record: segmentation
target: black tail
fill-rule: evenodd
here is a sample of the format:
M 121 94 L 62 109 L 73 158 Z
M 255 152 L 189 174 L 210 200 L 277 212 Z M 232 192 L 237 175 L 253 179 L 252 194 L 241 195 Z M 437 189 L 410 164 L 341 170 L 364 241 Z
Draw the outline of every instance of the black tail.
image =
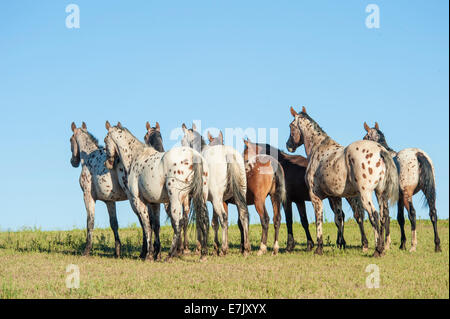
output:
M 419 179 L 419 184 L 425 196 L 424 205 L 429 206 L 429 204 L 435 205 L 434 204 L 436 200 L 435 179 L 433 167 L 427 157 L 419 151 L 416 155 L 419 163 L 420 172 Z

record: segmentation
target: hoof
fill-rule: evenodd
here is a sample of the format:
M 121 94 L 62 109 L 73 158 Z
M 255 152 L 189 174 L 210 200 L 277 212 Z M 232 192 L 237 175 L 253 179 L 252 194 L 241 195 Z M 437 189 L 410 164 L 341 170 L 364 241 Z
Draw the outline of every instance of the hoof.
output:
M 362 249 L 363 252 L 367 252 L 368 250 L 368 246 L 363 246 Z
M 401 250 L 406 250 L 406 248 L 405 243 L 402 243 L 399 248 Z
M 440 245 L 436 245 L 435 248 L 435 252 L 441 252 L 442 251 Z
M 82 256 L 87 257 L 91 256 L 90 255 L 90 251 L 84 251 L 82 255 Z
M 182 253 L 184 254 L 182 255 L 190 255 L 191 253 L 190 249 L 189 248 L 185 248 Z
M 312 250 L 314 246 L 314 242 L 310 241 L 307 242 L 307 246 L 306 250 L 309 251 L 311 251 Z
M 416 251 L 416 247 L 414 246 L 410 248 L 409 252 L 415 252 Z
M 199 261 L 202 262 L 202 263 L 207 261 L 207 256 L 205 255 L 201 255 Z
M 268 251 L 264 249 L 260 249 L 259 251 L 258 249 L 257 256 L 261 256 L 265 254 L 265 253 Z
M 323 255 L 323 249 L 321 247 L 317 247 L 315 251 L 314 252 L 315 255 Z
M 273 250 L 272 255 L 273 256 L 277 255 L 278 253 L 278 248 L 277 250 Z

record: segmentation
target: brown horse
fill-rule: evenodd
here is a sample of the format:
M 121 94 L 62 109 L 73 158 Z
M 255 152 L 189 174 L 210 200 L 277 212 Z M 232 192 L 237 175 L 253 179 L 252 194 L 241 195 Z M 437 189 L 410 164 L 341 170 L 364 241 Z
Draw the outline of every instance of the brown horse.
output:
M 309 251 L 315 246 L 309 230 L 309 225 L 306 212 L 305 201 L 310 201 L 309 191 L 305 180 L 305 176 L 308 160 L 304 157 L 300 155 L 290 155 L 268 144 L 258 143 L 253 143 L 248 140 L 247 145 L 249 145 L 259 154 L 268 154 L 276 158 L 283 168 L 285 177 L 286 197 L 286 205 L 283 206 L 286 216 L 286 223 L 288 234 L 286 251 L 291 251 L 295 248 L 295 243 L 292 226 L 292 203 L 296 204 L 307 239 L 307 250 Z M 353 210 L 355 219 L 358 223 L 360 228 L 362 246 L 364 251 L 368 249 L 368 241 L 365 234 L 364 227 L 364 210 L 358 199 L 354 198 L 348 198 L 347 200 Z M 339 230 L 345 216 L 343 212 L 329 200 L 330 206 L 335 214 L 335 222 L 338 228 L 338 232 L 337 247 L 343 247 L 346 245 L 343 234 Z
M 279 249 L 278 238 L 279 230 L 281 223 L 281 204 L 284 204 L 286 196 L 285 191 L 283 169 L 276 159 L 267 155 L 256 154 L 251 147 L 247 146 L 249 141 L 244 140 L 246 147 L 244 151 L 244 157 L 247 181 L 247 188 L 246 199 L 247 205 L 255 205 L 256 210 L 259 214 L 262 227 L 262 231 L 260 248 L 257 254 L 261 255 L 267 252 L 267 245 L 268 229 L 270 221 L 268 213 L 265 204 L 266 197 L 270 195 L 273 208 L 273 220 L 275 232 L 275 236 L 273 250 L 274 255 L 278 253 Z M 223 137 L 221 131 L 217 138 L 213 138 L 208 131 L 208 138 L 211 145 L 223 145 Z M 225 205 L 233 201 L 226 201 Z

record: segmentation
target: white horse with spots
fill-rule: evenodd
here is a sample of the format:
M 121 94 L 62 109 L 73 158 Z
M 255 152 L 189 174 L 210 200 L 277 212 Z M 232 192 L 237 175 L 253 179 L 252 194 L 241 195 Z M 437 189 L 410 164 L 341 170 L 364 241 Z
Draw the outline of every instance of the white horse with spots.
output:
M 160 131 L 160 126 L 157 121 L 153 128 L 147 120 L 146 125 L 147 132 L 144 137 L 144 140 L 146 144 L 151 146 L 159 152 L 165 152 L 162 137 Z M 190 252 L 189 248 L 188 231 L 188 223 L 190 208 L 190 202 L 188 196 L 183 203 L 183 213 L 184 217 L 182 226 L 182 230 L 184 235 L 183 242 L 180 247 L 178 247 L 180 254 L 189 254 Z M 200 244 L 201 243 L 197 242 L 197 250 L 196 252 L 200 253 Z M 168 203 L 165 203 L 165 208 L 167 212 L 169 209 Z
M 107 158 L 106 152 L 104 148 L 98 145 L 98 140 L 88 132 L 86 124 L 83 122 L 81 128 L 77 128 L 73 121 L 71 127 L 73 134 L 70 139 L 71 149 L 72 154 L 71 163 L 73 167 L 79 167 L 81 162 L 82 168 L 79 180 L 81 188 L 83 192 L 84 201 L 87 213 L 87 231 L 86 246 L 84 251 L 84 255 L 89 255 L 92 248 L 92 234 L 94 226 L 95 204 L 98 199 L 106 204 L 109 215 L 110 225 L 113 231 L 115 240 L 115 256 L 120 257 L 121 242 L 119 236 L 115 202 L 127 200 L 127 196 L 124 190 L 124 185 L 120 183 L 123 175 L 123 167 L 119 162 L 112 171 L 105 168 L 104 163 Z
M 342 146 L 330 138 L 306 112 L 304 106 L 301 113 L 297 113 L 291 106 L 291 114 L 295 117 L 290 126 L 290 136 L 286 144 L 289 151 L 294 152 L 300 145 L 305 145 L 305 150 L 308 160 L 308 164 L 305 177 L 309 187 L 310 197 L 316 214 L 317 246 L 315 253 L 322 254 L 323 246 L 322 234 L 323 212 L 322 200 L 326 198 L 334 199 L 360 196 L 363 207 L 368 213 L 370 221 L 375 231 L 376 245 L 374 256 L 382 256 L 384 249 L 384 242 L 383 233 L 388 213 L 388 202 L 398 200 L 398 176 L 395 164 L 388 151 L 378 143 L 371 141 L 357 141 L 346 147 Z M 378 200 L 381 219 L 379 217 L 372 200 L 372 195 L 374 191 Z
M 246 198 L 247 185 L 245 167 L 244 161 L 241 154 L 230 146 L 218 145 L 211 146 L 206 144 L 202 136 L 196 130 L 195 124 L 190 130 L 183 124 L 184 137 L 181 142 L 183 146 L 187 146 L 200 151 L 208 164 L 209 170 L 208 200 L 211 202 L 214 210 L 212 222 L 212 226 L 215 232 L 215 249 L 218 254 L 226 254 L 228 247 L 228 214 L 226 201 L 232 199 L 232 202 L 237 205 L 238 213 L 239 217 L 238 224 L 241 234 L 241 253 L 247 255 L 250 251 L 250 245 L 248 236 L 249 224 L 249 216 Z M 219 249 L 218 232 L 219 222 L 222 228 L 222 246 L 220 251 Z
M 142 219 L 146 250 L 145 258 L 150 258 L 151 246 L 151 226 L 155 233 L 154 254 L 153 258 L 157 259 L 160 255 L 159 229 L 155 229 L 154 216 L 159 216 L 160 203 L 169 203 L 168 214 L 171 220 L 174 234 L 168 258 L 177 256 L 181 238 L 181 226 L 183 221 L 182 204 L 186 197 L 192 198 L 192 214 L 196 221 L 198 239 L 201 244 L 201 260 L 207 256 L 207 244 L 209 225 L 208 213 L 206 203 L 208 192 L 208 168 L 201 154 L 190 148 L 182 147 L 172 149 L 164 154 L 141 142 L 119 123 L 113 127 L 106 121 L 107 136 L 105 138 L 105 145 L 108 158 L 104 163 L 107 168 L 112 169 L 118 157 L 123 165 L 125 173 L 124 180 L 127 191 L 128 198 L 134 211 Z
M 365 122 L 364 127 L 367 133 L 363 140 L 371 140 L 379 143 L 385 147 L 390 153 L 398 167 L 400 191 L 398 205 L 398 214 L 397 218 L 401 231 L 401 242 L 400 249 L 405 249 L 406 238 L 404 228 L 404 207 L 406 207 L 411 225 L 412 234 L 410 251 L 415 251 L 417 246 L 416 223 L 416 213 L 413 205 L 412 198 L 417 192 L 422 191 L 425 197 L 429 210 L 429 215 L 433 225 L 434 232 L 435 252 L 441 252 L 440 241 L 437 228 L 436 198 L 435 175 L 434 167 L 430 157 L 423 150 L 416 148 L 407 148 L 402 150 L 397 153 L 389 147 L 383 134 L 380 130 L 377 121 L 374 128 L 370 128 Z M 385 230 L 389 233 L 389 219 Z

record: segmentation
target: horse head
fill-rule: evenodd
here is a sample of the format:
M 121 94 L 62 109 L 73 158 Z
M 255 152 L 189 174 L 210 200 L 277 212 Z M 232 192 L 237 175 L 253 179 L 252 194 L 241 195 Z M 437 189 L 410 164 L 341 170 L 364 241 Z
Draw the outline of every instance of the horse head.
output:
M 208 144 L 211 146 L 219 145 L 223 145 L 223 138 L 222 131 L 220 131 L 218 136 L 215 138 L 211 135 L 209 131 L 208 132 L 208 139 L 210 143 Z
M 290 123 L 289 128 L 290 126 L 290 135 L 288 140 L 286 144 L 286 146 L 289 152 L 293 152 L 304 143 L 302 134 L 299 125 L 298 120 L 301 113 L 297 113 L 292 106 L 290 109 L 291 113 L 294 118 L 294 120 Z M 302 113 L 306 114 L 306 110 L 304 106 L 302 109 Z
M 181 141 L 182 146 L 192 148 L 200 152 L 205 143 L 200 133 L 196 131 L 196 127 L 194 123 L 191 129 L 188 129 L 184 123 L 182 125 L 182 130 L 183 128 L 184 135 Z
M 164 150 L 162 138 L 160 131 L 160 126 L 158 122 L 157 121 L 155 127 L 151 127 L 150 123 L 147 120 L 146 125 L 147 132 L 144 137 L 144 140 L 146 144 L 151 146 L 157 150 L 159 152 L 164 152 Z

